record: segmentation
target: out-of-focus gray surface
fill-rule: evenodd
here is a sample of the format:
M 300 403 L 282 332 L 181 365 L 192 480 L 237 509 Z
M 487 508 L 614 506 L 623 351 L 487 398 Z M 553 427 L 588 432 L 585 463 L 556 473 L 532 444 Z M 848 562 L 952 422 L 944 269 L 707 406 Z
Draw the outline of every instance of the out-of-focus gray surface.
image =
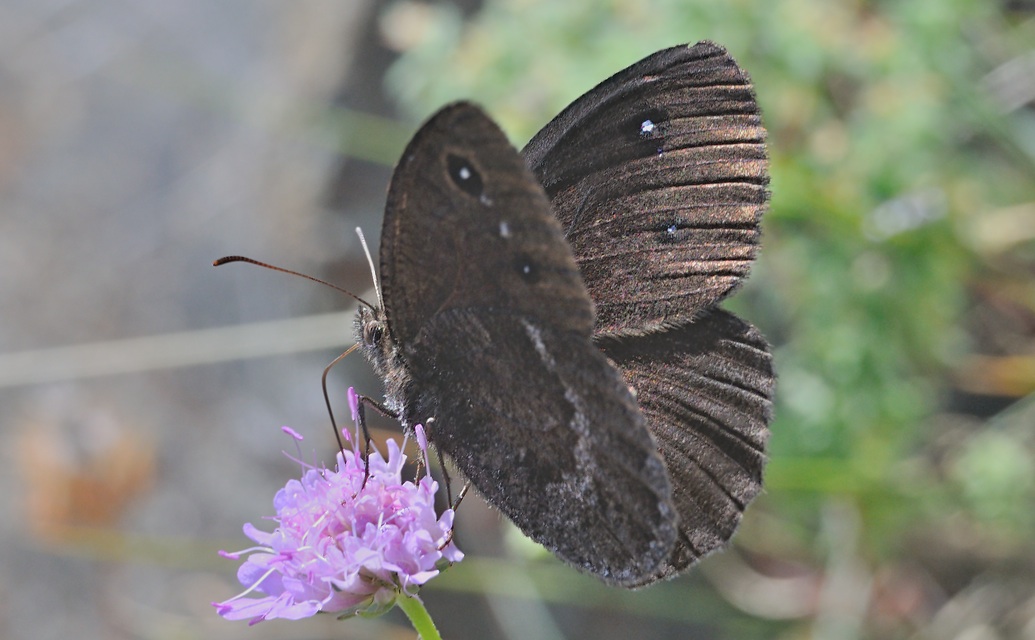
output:
M 330 215 L 320 203 L 337 162 L 337 143 L 315 116 L 332 105 L 371 9 L 368 0 L 229 1 L 168 0 L 149 2 L 4 0 L 0 5 L 0 355 L 354 309 L 349 299 L 301 280 L 237 264 L 214 269 L 210 261 L 227 253 L 240 253 L 321 275 L 322 264 L 363 259 L 351 227 L 362 223 L 376 240 L 382 202 L 352 201 L 355 216 Z M 277 427 L 288 423 L 308 436 L 306 451 L 332 452 L 319 385 L 319 371 L 338 351 L 327 350 L 210 364 L 18 385 L 18 371 L 0 371 L 13 385 L 0 389 L 0 435 L 4 443 L 0 479 L 0 636 L 5 639 L 223 637 L 342 637 L 343 627 L 329 616 L 287 627 L 273 623 L 255 628 L 220 620 L 208 603 L 237 593 L 234 562 L 215 557 L 215 549 L 247 546 L 239 526 L 271 512 L 272 493 L 298 470 L 280 452 L 290 444 Z M 338 385 L 366 380 L 348 369 L 366 370 L 358 357 L 334 374 Z M 363 269 L 355 280 L 337 283 L 364 294 L 370 279 Z M 352 344 L 350 323 L 340 326 L 340 347 Z M 376 623 L 356 622 L 349 632 L 379 629 Z M 368 192 L 383 193 L 388 168 Z

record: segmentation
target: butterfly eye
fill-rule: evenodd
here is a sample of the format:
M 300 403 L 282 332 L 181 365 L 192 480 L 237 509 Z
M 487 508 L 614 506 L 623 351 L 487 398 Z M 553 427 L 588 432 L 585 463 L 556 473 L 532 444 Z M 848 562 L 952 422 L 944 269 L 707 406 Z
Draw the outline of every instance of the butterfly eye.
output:
M 480 174 L 467 159 L 453 154 L 448 154 L 447 159 L 447 169 L 450 177 L 454 184 L 463 191 L 468 194 L 475 197 L 482 197 L 484 186 L 482 178 Z
M 384 331 L 382 324 L 377 322 L 368 322 L 364 328 L 364 340 L 368 346 L 375 346 L 381 341 Z

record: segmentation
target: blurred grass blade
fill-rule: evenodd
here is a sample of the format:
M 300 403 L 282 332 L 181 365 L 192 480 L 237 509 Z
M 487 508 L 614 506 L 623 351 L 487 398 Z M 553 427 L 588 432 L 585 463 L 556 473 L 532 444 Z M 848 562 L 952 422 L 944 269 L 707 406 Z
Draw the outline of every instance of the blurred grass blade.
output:
M 337 312 L 291 319 L 99 342 L 10 353 L 0 355 L 0 388 L 214 363 L 346 346 L 351 338 L 352 312 Z

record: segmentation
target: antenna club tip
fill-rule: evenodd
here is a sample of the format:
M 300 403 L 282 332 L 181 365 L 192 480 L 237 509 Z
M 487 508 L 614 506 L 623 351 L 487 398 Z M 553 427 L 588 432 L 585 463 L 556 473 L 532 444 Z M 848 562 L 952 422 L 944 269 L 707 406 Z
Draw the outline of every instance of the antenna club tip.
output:
M 240 255 L 233 255 L 223 257 L 213 261 L 213 266 L 217 267 L 232 262 L 241 262 L 250 264 L 292 275 L 298 276 L 323 285 L 328 286 L 345 294 L 351 297 L 369 308 L 374 309 L 374 307 L 354 294 L 342 288 L 321 279 L 298 272 L 273 265 Z

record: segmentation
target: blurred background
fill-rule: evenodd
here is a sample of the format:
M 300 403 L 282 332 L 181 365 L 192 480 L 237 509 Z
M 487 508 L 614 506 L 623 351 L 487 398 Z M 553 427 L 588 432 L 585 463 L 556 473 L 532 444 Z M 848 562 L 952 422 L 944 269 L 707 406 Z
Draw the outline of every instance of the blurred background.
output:
M 765 493 L 749 510 L 733 547 L 675 581 L 632 593 L 608 588 L 561 565 L 470 496 L 459 513 L 457 541 L 469 556 L 421 593 L 446 638 L 896 638 L 982 640 L 1035 638 L 1035 8 L 1032 0 L 688 0 L 226 1 L 0 0 L 0 532 L 0 638 L 413 638 L 399 611 L 374 620 L 243 623 L 222 621 L 208 603 L 237 594 L 236 564 L 215 552 L 248 546 L 240 526 L 272 514 L 272 495 L 300 470 L 281 451 L 293 447 L 278 428 L 286 423 L 306 435 L 306 456 L 330 463 L 334 450 L 319 385 L 321 369 L 352 342 L 352 301 L 332 290 L 241 264 L 212 269 L 212 259 L 233 252 L 299 269 L 370 296 L 370 276 L 353 228 L 361 225 L 376 248 L 389 170 L 421 119 L 452 98 L 483 102 L 519 147 L 566 104 L 617 70 L 662 47 L 709 38 L 725 45 L 752 76 L 769 130 L 773 194 L 761 255 L 748 286 L 728 304 L 763 330 L 774 345 L 780 382 Z M 356 355 L 330 375 L 340 416 L 347 385 L 376 395 L 380 384 Z

